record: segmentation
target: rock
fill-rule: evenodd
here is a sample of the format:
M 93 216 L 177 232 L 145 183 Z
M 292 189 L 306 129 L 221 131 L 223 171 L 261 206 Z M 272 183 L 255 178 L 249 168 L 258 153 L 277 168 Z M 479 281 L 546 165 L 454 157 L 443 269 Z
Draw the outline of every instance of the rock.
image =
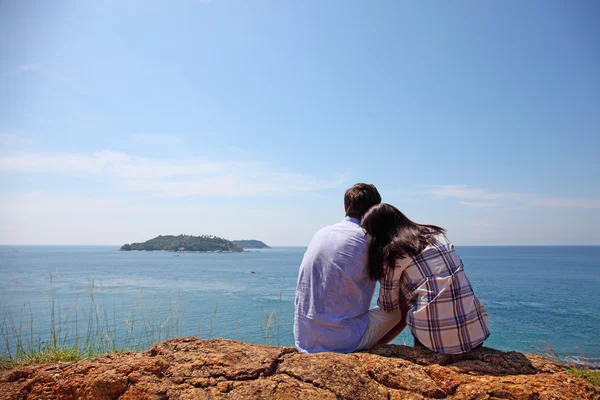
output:
M 0 372 L 0 399 L 218 399 L 525 399 L 600 399 L 600 388 L 572 375 L 556 364 L 540 356 L 480 348 L 463 357 L 443 356 L 423 349 L 393 345 L 380 346 L 369 352 L 346 354 L 323 353 L 310 355 L 301 354 L 292 348 L 257 345 L 221 339 L 207 340 L 190 337 L 170 340 L 153 345 L 147 352 L 114 354 L 79 362 L 25 367 Z

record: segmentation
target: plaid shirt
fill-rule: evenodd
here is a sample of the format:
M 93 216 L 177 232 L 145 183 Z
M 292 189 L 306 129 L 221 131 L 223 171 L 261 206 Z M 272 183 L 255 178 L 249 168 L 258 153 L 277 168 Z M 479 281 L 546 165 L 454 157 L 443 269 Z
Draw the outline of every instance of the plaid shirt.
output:
M 386 311 L 391 311 L 399 308 L 401 299 L 406 299 L 410 307 L 406 319 L 407 325 L 413 334 L 421 343 L 432 351 L 448 354 L 460 354 L 471 350 L 486 340 L 490 334 L 487 323 L 488 319 L 485 308 L 475 295 L 471 285 L 464 272 L 463 264 L 445 235 L 437 235 L 433 243 L 426 248 L 416 257 L 407 257 L 396 261 L 394 270 L 386 267 L 383 278 L 380 282 L 378 305 Z

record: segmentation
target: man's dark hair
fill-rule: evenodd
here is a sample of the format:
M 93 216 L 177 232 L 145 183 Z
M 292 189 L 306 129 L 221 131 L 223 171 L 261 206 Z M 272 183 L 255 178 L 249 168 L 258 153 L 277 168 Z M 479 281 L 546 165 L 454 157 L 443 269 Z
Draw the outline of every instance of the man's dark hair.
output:
M 347 216 L 361 219 L 366 212 L 373 206 L 381 203 L 381 197 L 375 186 L 371 184 L 359 183 L 353 186 L 345 192 L 344 199 L 344 204 Z

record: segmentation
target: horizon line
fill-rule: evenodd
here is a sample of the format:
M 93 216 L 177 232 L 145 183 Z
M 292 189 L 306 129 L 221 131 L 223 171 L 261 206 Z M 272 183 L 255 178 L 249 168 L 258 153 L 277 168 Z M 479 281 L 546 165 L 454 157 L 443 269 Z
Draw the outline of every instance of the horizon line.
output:
M 600 243 L 596 244 L 453 244 L 458 247 L 600 247 Z M 121 244 L 0 244 L 0 247 L 25 247 L 29 246 L 48 247 L 70 246 L 77 247 L 89 246 L 106 247 L 121 247 Z M 304 245 L 267 245 L 272 248 L 283 247 L 308 247 L 308 243 Z

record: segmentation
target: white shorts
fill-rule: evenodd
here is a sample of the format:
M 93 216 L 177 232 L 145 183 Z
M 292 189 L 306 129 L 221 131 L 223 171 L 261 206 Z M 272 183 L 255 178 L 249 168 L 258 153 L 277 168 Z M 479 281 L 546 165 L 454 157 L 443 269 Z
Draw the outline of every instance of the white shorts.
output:
M 399 323 L 403 317 L 402 311 L 399 308 L 391 312 L 387 312 L 378 307 L 368 310 L 368 317 L 369 321 L 368 326 L 358 346 L 357 350 L 369 349 L 373 346 Z

